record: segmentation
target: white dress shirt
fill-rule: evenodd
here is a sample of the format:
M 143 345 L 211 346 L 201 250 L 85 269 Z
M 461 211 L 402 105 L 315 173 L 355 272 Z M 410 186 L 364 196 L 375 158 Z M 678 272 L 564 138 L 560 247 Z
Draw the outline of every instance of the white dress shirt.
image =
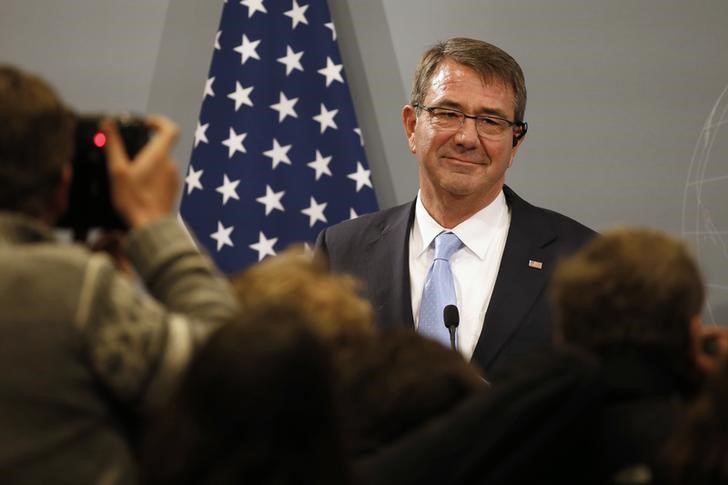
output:
M 456 335 L 458 350 L 467 359 L 471 358 L 483 328 L 485 315 L 491 297 L 501 260 L 510 224 L 511 216 L 502 190 L 493 202 L 451 230 L 445 229 L 434 220 L 422 205 L 419 192 L 416 201 L 415 218 L 409 239 L 409 261 L 412 309 L 416 328 L 419 324 L 419 310 L 425 278 L 434 258 L 434 238 L 442 231 L 454 232 L 465 245 L 450 258 L 460 319 Z

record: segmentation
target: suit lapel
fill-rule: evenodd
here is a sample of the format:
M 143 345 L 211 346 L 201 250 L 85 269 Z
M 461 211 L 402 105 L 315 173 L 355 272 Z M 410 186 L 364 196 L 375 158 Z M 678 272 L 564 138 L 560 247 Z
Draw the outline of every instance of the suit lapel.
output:
M 536 212 L 534 208 L 521 199 L 507 187 L 503 188 L 511 210 L 511 223 L 494 288 L 485 318 L 483 329 L 472 358 L 482 367 L 487 368 L 509 339 L 520 327 L 545 288 L 554 259 L 546 247 L 557 237 L 553 231 Z M 539 262 L 543 264 L 543 269 L 529 266 L 529 261 Z
M 371 300 L 376 306 L 375 311 L 381 326 L 397 326 L 414 327 L 411 305 L 409 270 L 409 233 L 414 216 L 414 202 L 396 208 L 385 218 L 380 222 L 375 238 L 367 244 L 367 278 Z

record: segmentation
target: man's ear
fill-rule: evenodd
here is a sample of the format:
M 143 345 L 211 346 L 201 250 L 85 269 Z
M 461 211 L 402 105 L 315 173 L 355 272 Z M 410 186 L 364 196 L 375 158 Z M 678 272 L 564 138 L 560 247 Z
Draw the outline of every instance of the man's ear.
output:
M 515 160 L 516 154 L 524 140 L 524 137 L 518 138 L 515 135 L 513 138 L 513 147 L 508 164 L 508 168 L 510 168 Z
M 516 126 L 517 134 L 514 130 L 512 141 L 512 147 L 517 148 L 525 137 L 528 131 L 528 124 L 524 122 Z
M 689 326 L 689 330 L 690 348 L 694 364 L 696 368 L 701 374 L 706 375 L 713 371 L 716 363 L 714 357 L 703 351 L 703 341 L 704 335 L 700 315 L 696 315 L 690 319 Z
M 699 315 L 691 318 L 689 330 L 691 342 L 691 348 L 697 368 L 704 374 L 708 374 L 715 371 L 728 354 L 728 329 L 720 325 L 715 325 L 703 326 Z
M 408 104 L 403 107 L 402 112 L 402 118 L 404 130 L 407 138 L 409 148 L 412 153 L 416 153 L 415 136 L 415 130 L 417 121 L 416 112 L 415 108 Z

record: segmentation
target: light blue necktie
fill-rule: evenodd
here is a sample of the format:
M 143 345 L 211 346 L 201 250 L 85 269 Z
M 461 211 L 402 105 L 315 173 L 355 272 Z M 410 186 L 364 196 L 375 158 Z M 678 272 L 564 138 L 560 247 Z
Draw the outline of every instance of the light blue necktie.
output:
M 457 301 L 449 259 L 462 246 L 462 242 L 453 232 L 442 232 L 435 237 L 435 254 L 433 262 L 426 277 L 420 306 L 418 332 L 424 336 L 439 342 L 450 348 L 450 341 L 449 332 L 444 323 L 443 310 L 449 304 L 457 305 Z

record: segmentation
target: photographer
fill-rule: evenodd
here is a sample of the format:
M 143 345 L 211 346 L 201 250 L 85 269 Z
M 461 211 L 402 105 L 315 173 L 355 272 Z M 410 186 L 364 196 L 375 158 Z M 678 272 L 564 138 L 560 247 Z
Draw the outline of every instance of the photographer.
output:
M 81 245 L 54 241 L 52 230 L 67 207 L 72 168 L 75 118 L 45 81 L 12 67 L 0 65 L 0 324 L 0 475 L 4 484 L 29 483 L 133 483 L 136 475 L 132 423 L 166 399 L 199 342 L 236 311 L 237 305 L 227 281 L 198 250 L 173 215 L 179 179 L 169 153 L 177 134 L 177 127 L 164 117 L 149 117 L 146 121 L 154 136 L 130 161 L 115 123 L 107 121 L 100 125 L 107 139 L 105 148 L 113 206 L 130 228 L 123 245 L 124 254 L 146 286 L 148 293 L 140 291 L 113 263 L 109 255 L 91 252 Z

